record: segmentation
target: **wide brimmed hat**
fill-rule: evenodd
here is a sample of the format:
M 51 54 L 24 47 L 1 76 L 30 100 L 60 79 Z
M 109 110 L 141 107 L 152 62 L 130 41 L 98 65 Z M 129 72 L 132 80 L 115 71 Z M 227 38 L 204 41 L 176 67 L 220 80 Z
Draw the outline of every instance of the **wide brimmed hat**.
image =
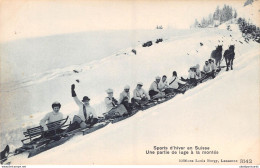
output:
M 91 99 L 87 96 L 84 96 L 82 100 L 82 102 L 89 101 Z

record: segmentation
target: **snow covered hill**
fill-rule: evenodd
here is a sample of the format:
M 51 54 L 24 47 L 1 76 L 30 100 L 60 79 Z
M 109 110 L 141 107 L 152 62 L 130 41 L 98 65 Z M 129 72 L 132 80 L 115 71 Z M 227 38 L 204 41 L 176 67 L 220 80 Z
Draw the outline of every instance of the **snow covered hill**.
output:
M 61 111 L 66 115 L 72 115 L 76 113 L 77 109 L 70 95 L 70 84 L 76 83 L 76 91 L 80 97 L 87 95 L 91 98 L 91 103 L 100 115 L 104 110 L 103 101 L 106 95 L 105 90 L 113 87 L 116 98 L 122 90 L 125 84 L 129 84 L 131 88 L 131 93 L 138 81 L 142 81 L 146 90 L 157 75 L 171 75 L 172 71 L 176 70 L 179 76 L 186 76 L 189 67 L 198 63 L 203 66 L 204 61 L 208 59 L 212 50 L 219 44 L 223 44 L 223 50 L 227 49 L 228 45 L 235 44 L 236 57 L 234 61 L 234 70 L 227 72 L 223 70 L 216 78 L 200 85 L 182 95 L 178 95 L 171 100 L 147 110 L 141 111 L 132 117 L 116 124 L 111 124 L 104 128 L 86 136 L 75 136 L 71 140 L 60 146 L 28 159 L 26 153 L 9 159 L 14 164 L 180 164 L 179 159 L 184 159 L 188 156 L 160 155 L 147 155 L 145 150 L 152 150 L 154 146 L 209 146 L 213 150 L 218 150 L 222 155 L 201 155 L 199 158 L 216 159 L 232 159 L 249 158 L 253 159 L 255 164 L 259 163 L 259 140 L 260 134 L 259 117 L 259 44 L 252 42 L 248 43 L 244 42 L 239 31 L 228 31 L 224 29 L 213 28 L 209 29 L 196 29 L 176 32 L 168 36 L 164 42 L 144 48 L 140 45 L 136 47 L 137 55 L 132 54 L 130 48 L 119 52 L 119 53 L 90 64 L 78 66 L 80 73 L 61 76 L 40 82 L 17 89 L 8 91 L 8 95 L 16 97 L 31 97 L 27 101 L 18 99 L 19 105 L 4 108 L 8 111 L 12 111 L 24 121 L 18 125 L 12 124 L 19 120 L 13 113 L 7 114 L 6 119 L 12 117 L 12 122 L 1 123 L 6 127 L 16 128 L 21 126 L 25 128 L 29 125 L 36 124 L 45 113 L 51 110 L 50 105 L 54 100 L 59 100 L 62 104 Z M 0 136 L 5 138 L 1 145 L 22 136 L 5 132 Z M 188 157 L 199 159 L 196 155 Z M 17 147 L 19 142 L 13 142 Z M 19 114 L 28 111 L 25 115 Z M 5 103 L 11 104 L 7 99 Z M 7 96 L 6 92 L 0 93 Z M 74 81 L 80 79 L 80 83 Z
M 70 115 L 76 112 L 75 106 L 70 94 L 70 84 L 77 83 L 76 90 L 80 98 L 87 94 L 91 99 L 91 103 L 101 115 L 104 111 L 104 106 L 102 102 L 106 95 L 105 91 L 108 87 L 115 89 L 115 95 L 117 98 L 125 85 L 130 84 L 132 91 L 138 81 L 143 81 L 147 90 L 156 75 L 165 75 L 170 76 L 175 69 L 181 75 L 187 75 L 187 71 L 190 66 L 198 63 L 202 64 L 219 42 L 215 40 L 217 35 L 222 41 L 221 35 L 214 29 L 203 32 L 195 30 L 174 30 L 171 32 L 166 31 L 156 36 L 154 35 L 158 30 L 151 32 L 146 35 L 146 39 L 155 41 L 157 37 L 163 36 L 164 43 L 155 44 L 150 47 L 144 48 L 140 44 L 135 47 L 137 51 L 137 55 L 131 52 L 131 47 L 124 49 L 102 59 L 79 65 L 66 67 L 62 69 L 56 69 L 38 74 L 21 80 L 15 83 L 1 84 L 1 99 L 0 104 L 3 121 L 1 124 L 6 134 L 10 135 L 10 129 L 25 128 L 37 124 L 44 114 L 50 110 L 51 103 L 59 100 L 62 104 L 62 113 Z M 74 73 L 72 69 L 75 69 L 81 73 Z M 201 48 L 200 42 L 206 43 Z M 27 97 L 27 99 L 23 99 L 20 97 Z M 226 38 L 229 34 L 226 31 Z M 13 136 L 9 139 L 16 139 Z M 78 79 L 80 83 L 75 82 Z M 212 38 L 207 38 L 212 35 Z

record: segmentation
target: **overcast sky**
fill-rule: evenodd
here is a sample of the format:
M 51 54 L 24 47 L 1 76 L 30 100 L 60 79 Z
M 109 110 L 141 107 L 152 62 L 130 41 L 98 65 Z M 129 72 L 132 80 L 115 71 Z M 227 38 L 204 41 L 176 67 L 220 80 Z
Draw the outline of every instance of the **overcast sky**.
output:
M 231 5 L 234 7 L 241 7 L 245 1 L 219 1 L 215 0 L 209 1 L 170 1 L 130 1 L 132 0 L 124 1 L 117 0 L 111 1 L 97 1 L 67 0 L 60 1 L 56 0 L 52 1 L 36 0 L 0 0 L 0 40 L 1 42 L 24 38 L 50 35 L 86 31 L 92 30 L 123 29 L 153 29 L 157 25 L 163 25 L 164 27 L 179 28 L 189 28 L 196 18 L 200 18 L 214 12 L 215 8 L 219 5 L 221 7 L 225 4 Z

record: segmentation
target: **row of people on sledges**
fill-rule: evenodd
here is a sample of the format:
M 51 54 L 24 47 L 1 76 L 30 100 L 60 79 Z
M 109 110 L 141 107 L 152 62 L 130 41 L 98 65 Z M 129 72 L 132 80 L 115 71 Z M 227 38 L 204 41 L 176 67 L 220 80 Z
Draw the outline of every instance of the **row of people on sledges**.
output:
M 39 138 L 35 138 L 27 144 L 20 148 L 19 153 L 27 149 L 27 147 L 36 142 L 41 140 L 43 137 L 51 139 L 56 141 L 60 139 L 64 136 L 68 136 L 68 134 L 74 130 L 80 129 L 90 128 L 94 125 L 99 122 L 106 121 L 120 117 L 125 116 L 131 115 L 135 110 L 137 111 L 144 105 L 149 102 L 154 100 L 158 101 L 162 100 L 168 96 L 168 95 L 181 93 L 184 94 L 186 90 L 187 86 L 196 86 L 198 82 L 201 82 L 205 79 L 210 77 L 214 78 L 216 73 L 221 69 L 217 68 L 213 59 L 208 59 L 210 60 L 206 61 L 202 71 L 200 71 L 200 67 L 197 63 L 197 65 L 189 68 L 189 74 L 187 79 L 179 78 L 176 71 L 173 71 L 172 76 L 167 82 L 167 78 L 166 74 L 161 77 L 157 76 L 150 86 L 148 93 L 142 88 L 144 83 L 138 82 L 136 87 L 133 91 L 133 96 L 134 97 L 130 98 L 130 86 L 126 85 L 123 90 L 120 94 L 118 102 L 114 97 L 112 88 L 106 90 L 108 96 L 105 99 L 106 111 L 107 112 L 103 113 L 104 117 L 98 117 L 94 109 L 90 104 L 90 98 L 85 95 L 81 101 L 77 96 L 74 83 L 71 87 L 71 94 L 75 102 L 78 106 L 79 110 L 77 115 L 74 115 L 73 120 L 67 127 L 60 128 L 53 130 L 48 130 L 48 124 L 64 120 L 63 115 L 60 111 L 61 105 L 59 102 L 53 102 L 52 107 L 53 111 L 46 114 L 40 122 L 40 126 L 42 126 L 43 130 L 43 134 Z M 1 161 L 5 156 L 5 152 L 1 152 Z
M 215 74 L 220 70 L 215 64 L 213 59 L 208 59 L 210 60 L 205 61 L 205 65 L 203 67 L 203 71 L 200 71 L 200 67 L 199 64 L 190 68 L 188 72 L 189 72 L 188 78 L 184 79 L 183 77 L 179 78 L 176 71 L 173 71 L 172 76 L 169 81 L 169 84 L 167 81 L 167 76 L 163 74 L 162 78 L 159 76 L 157 76 L 150 86 L 148 93 L 142 88 L 144 83 L 138 82 L 136 87 L 133 91 L 133 96 L 130 100 L 130 86 L 128 85 L 125 86 L 124 89 L 120 94 L 118 102 L 113 96 L 113 89 L 109 89 L 106 91 L 108 95 L 105 99 L 105 103 L 107 108 L 107 112 L 103 114 L 106 119 L 119 117 L 127 115 L 131 115 L 134 109 L 141 107 L 150 101 L 163 101 L 165 97 L 171 94 L 181 93 L 184 94 L 186 90 L 185 86 L 190 85 L 196 86 L 198 82 L 202 82 L 205 79 L 210 77 L 215 78 Z
M 215 66 L 214 60 L 210 59 L 206 61 L 202 71 L 201 72 L 200 67 L 197 63 L 197 65 L 189 68 L 189 74 L 187 79 L 179 78 L 176 71 L 173 71 L 172 76 L 167 83 L 167 78 L 166 74 L 161 77 L 157 76 L 150 86 L 148 93 L 142 88 L 144 83 L 138 82 L 136 87 L 133 91 L 133 98 L 130 97 L 130 86 L 128 85 L 125 86 L 123 91 L 120 93 L 119 100 L 115 100 L 113 93 L 113 89 L 106 89 L 107 97 L 105 98 L 106 112 L 102 114 L 104 115 L 103 119 L 108 120 L 124 116 L 130 115 L 136 109 L 138 109 L 148 102 L 152 100 L 156 100 L 160 101 L 164 99 L 167 95 L 180 93 L 184 94 L 186 90 L 184 86 L 191 85 L 196 86 L 198 82 L 202 82 L 206 78 L 210 77 L 215 78 L 215 73 L 221 70 Z M 98 123 L 100 119 L 97 115 L 94 109 L 90 105 L 90 99 L 88 96 L 84 96 L 82 100 L 79 99 L 75 91 L 75 86 L 74 83 L 71 87 L 71 93 L 73 98 L 79 109 L 78 114 L 73 117 L 73 121 L 65 131 L 63 130 L 60 131 L 69 132 L 78 128 L 82 128 L 82 129 L 91 127 L 97 123 Z M 61 105 L 58 101 L 52 104 L 53 112 L 48 113 L 41 121 L 40 124 L 46 131 L 48 129 L 46 123 L 54 122 L 63 118 L 62 112 L 59 112 Z

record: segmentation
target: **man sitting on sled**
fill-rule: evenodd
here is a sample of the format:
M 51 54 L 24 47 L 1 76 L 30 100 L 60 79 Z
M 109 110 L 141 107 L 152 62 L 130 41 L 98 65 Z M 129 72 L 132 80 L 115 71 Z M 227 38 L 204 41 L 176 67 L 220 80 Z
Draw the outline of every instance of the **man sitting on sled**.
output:
M 72 124 L 70 124 L 69 128 L 65 131 L 70 131 L 76 129 L 80 127 L 81 128 L 85 128 L 90 127 L 97 123 L 98 122 L 98 118 L 95 111 L 89 104 L 90 99 L 86 96 L 83 97 L 82 101 L 79 100 L 76 94 L 75 90 L 75 86 L 74 83 L 71 87 L 71 90 L 72 96 L 76 104 L 78 105 L 79 109 L 78 115 L 76 115 L 74 116 Z
M 109 89 L 106 91 L 108 95 L 109 96 L 105 98 L 105 102 L 107 110 L 106 110 L 107 112 L 102 115 L 104 115 L 106 119 L 119 117 L 125 115 L 129 114 L 128 113 L 124 105 L 122 104 L 118 104 L 118 102 L 113 96 L 113 90 L 111 89 Z
M 131 114 L 132 108 L 132 106 L 130 96 L 130 87 L 131 86 L 127 85 L 124 87 L 124 91 L 120 93 L 119 101 L 118 104 L 123 104 L 127 110 L 129 114 L 130 112 Z
M 176 70 L 175 72 L 174 70 L 171 78 L 169 81 L 169 89 L 171 89 L 171 92 L 178 93 L 180 93 L 184 94 L 185 92 L 185 90 L 181 90 L 181 87 L 185 85 L 187 83 L 183 81 L 178 78 Z
M 149 96 L 153 99 L 160 99 L 165 97 L 165 93 L 160 90 L 159 87 L 159 83 L 161 79 L 158 75 L 155 79 L 155 80 L 151 85 L 149 89 Z
M 140 106 L 148 102 L 149 99 L 150 101 L 150 97 L 144 89 L 142 88 L 143 84 L 142 82 L 138 82 L 137 85 L 138 86 L 134 89 L 133 94 L 133 98 L 131 99 L 133 106 Z

